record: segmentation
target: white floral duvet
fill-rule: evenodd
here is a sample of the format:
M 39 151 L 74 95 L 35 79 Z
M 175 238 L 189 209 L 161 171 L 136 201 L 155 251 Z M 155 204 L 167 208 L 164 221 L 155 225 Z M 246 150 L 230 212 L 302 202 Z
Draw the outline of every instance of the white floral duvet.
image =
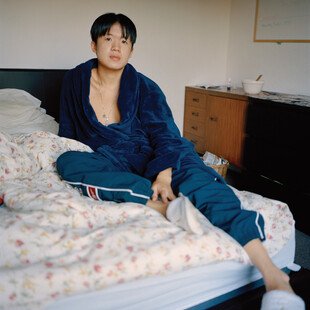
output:
M 73 140 L 62 138 L 50 133 L 38 131 L 31 134 L 13 137 L 0 133 L 0 221 L 0 305 L 5 309 L 30 309 L 41 308 L 47 303 L 65 296 L 97 290 L 121 283 L 155 275 L 163 275 L 184 270 L 192 267 L 224 260 L 233 260 L 243 263 L 250 263 L 241 246 L 220 230 L 212 226 L 208 232 L 202 236 L 191 234 L 175 226 L 155 211 L 143 205 L 130 203 L 99 202 L 83 196 L 60 180 L 55 169 L 55 161 L 59 155 L 68 150 L 78 150 L 91 151 L 88 147 Z M 245 208 L 254 209 L 262 213 L 265 219 L 267 241 L 264 243 L 271 256 L 277 253 L 287 242 L 294 226 L 292 215 L 286 204 L 251 193 L 234 190 L 241 200 Z

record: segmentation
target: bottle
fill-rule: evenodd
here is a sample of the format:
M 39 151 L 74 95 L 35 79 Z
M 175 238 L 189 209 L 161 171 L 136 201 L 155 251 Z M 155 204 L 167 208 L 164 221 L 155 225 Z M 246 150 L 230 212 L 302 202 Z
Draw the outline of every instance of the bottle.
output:
M 227 85 L 227 91 L 230 91 L 231 89 L 231 78 L 228 78 Z

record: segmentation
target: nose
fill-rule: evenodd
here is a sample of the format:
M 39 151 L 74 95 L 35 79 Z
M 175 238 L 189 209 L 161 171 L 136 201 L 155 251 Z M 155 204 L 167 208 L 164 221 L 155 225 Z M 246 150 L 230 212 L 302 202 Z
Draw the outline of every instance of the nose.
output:
M 114 42 L 114 44 L 112 46 L 112 51 L 120 51 L 120 46 L 118 42 Z

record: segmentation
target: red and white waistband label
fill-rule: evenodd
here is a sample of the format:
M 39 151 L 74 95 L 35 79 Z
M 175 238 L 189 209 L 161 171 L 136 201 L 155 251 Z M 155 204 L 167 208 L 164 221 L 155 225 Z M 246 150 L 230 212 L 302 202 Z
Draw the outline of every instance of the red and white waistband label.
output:
M 95 200 L 100 200 L 98 194 L 97 188 L 96 187 L 88 186 L 86 187 L 88 196 L 94 199 Z

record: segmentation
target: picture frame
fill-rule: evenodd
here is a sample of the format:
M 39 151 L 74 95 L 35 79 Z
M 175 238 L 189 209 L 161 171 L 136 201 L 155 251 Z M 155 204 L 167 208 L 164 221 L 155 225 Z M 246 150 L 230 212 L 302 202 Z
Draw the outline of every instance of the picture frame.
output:
M 284 42 L 299 43 L 310 43 L 310 0 L 256 0 L 254 35 L 253 42 L 275 42 L 280 43 Z

